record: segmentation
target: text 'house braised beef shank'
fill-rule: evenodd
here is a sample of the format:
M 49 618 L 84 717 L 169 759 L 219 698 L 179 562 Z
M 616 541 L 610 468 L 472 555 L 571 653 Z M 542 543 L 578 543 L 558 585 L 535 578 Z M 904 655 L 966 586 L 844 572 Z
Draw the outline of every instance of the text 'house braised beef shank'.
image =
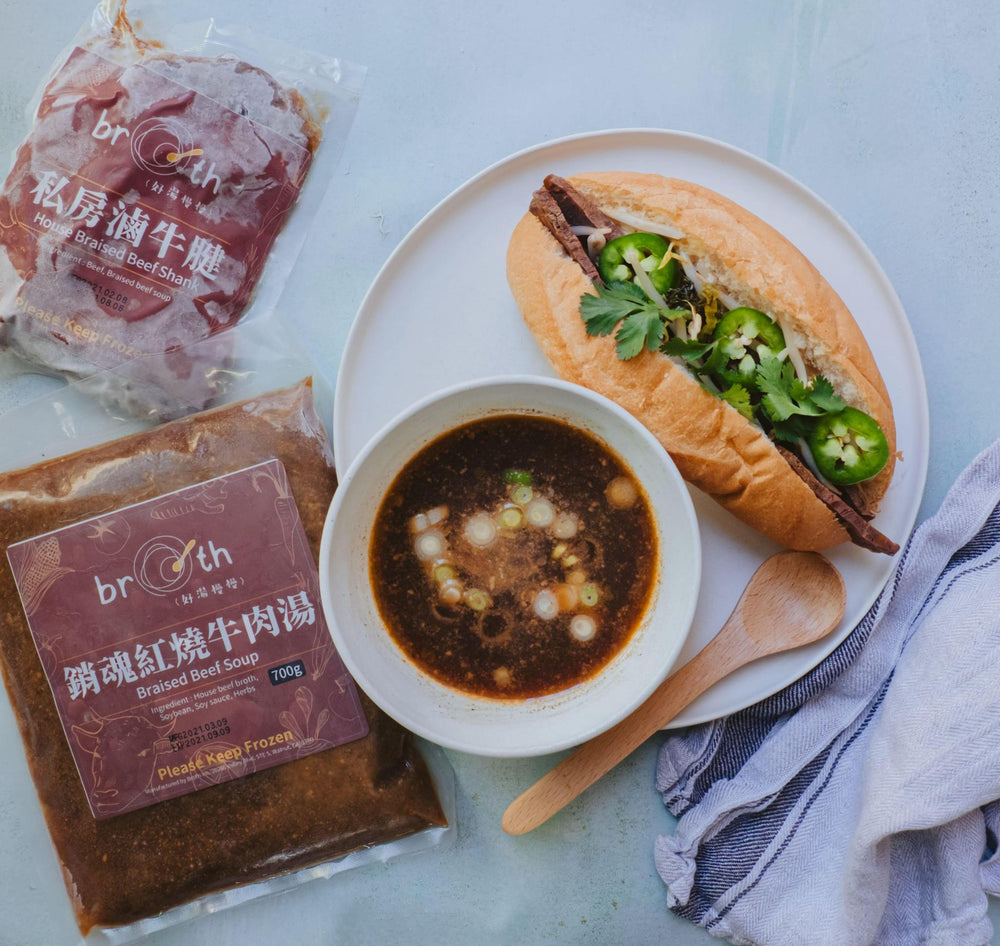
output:
M 21 146 L 0 197 L 0 345 L 42 369 L 79 378 L 143 358 L 128 383 L 135 391 L 101 392 L 133 411 L 169 415 L 171 397 L 185 408 L 203 408 L 212 395 L 212 368 L 224 366 L 230 350 L 221 338 L 195 355 L 184 349 L 234 325 L 244 312 L 276 238 L 306 176 L 320 133 L 298 92 L 281 87 L 270 75 L 233 57 L 187 58 L 141 45 L 128 33 L 75 48 L 44 90 L 32 132 Z

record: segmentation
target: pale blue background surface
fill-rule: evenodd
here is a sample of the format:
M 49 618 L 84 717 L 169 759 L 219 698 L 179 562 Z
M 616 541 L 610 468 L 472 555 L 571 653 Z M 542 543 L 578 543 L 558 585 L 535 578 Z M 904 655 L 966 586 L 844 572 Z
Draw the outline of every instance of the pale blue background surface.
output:
M 1000 8 L 989 2 L 722 2 L 545 3 L 513 0 L 500 4 L 379 2 L 218 0 L 204 7 L 224 19 L 251 23 L 283 40 L 368 65 L 368 81 L 344 157 L 289 288 L 289 307 L 300 315 L 300 330 L 332 383 L 356 306 L 391 250 L 427 211 L 467 178 L 510 153 L 545 140 L 596 129 L 647 126 L 685 130 L 724 140 L 775 164 L 807 185 L 842 215 L 878 257 L 907 310 L 923 359 L 931 410 L 931 463 L 921 519 L 933 512 L 959 471 L 1000 433 L 995 377 L 1000 338 L 997 155 L 1000 144 Z M 478 944 L 700 944 L 715 940 L 671 915 L 651 857 L 654 837 L 673 827 L 653 787 L 655 738 L 568 810 L 529 837 L 509 839 L 498 827 L 504 807 L 554 760 L 498 761 L 451 753 L 459 800 L 459 837 L 452 849 L 365 869 L 156 935 L 149 942 L 167 944 L 345 943 Z M 51 849 L 15 864 L 18 840 L 40 819 L 20 755 L 0 767 L 0 943 L 60 945 L 72 927 Z M 0 166 L 25 132 L 23 108 L 52 61 L 92 9 L 85 0 L 0 1 L 4 40 L 0 64 Z M 15 738 L 6 706 L 0 710 L 0 738 Z

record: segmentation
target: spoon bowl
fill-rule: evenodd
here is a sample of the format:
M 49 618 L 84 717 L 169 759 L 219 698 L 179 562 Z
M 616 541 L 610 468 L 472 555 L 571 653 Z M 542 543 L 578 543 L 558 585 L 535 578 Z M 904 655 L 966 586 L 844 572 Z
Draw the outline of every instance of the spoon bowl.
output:
M 818 553 L 787 551 L 769 557 L 754 573 L 729 618 L 711 641 L 696 656 L 665 680 L 642 705 L 618 724 L 580 747 L 511 803 L 503 817 L 502 826 L 508 834 L 523 834 L 542 824 L 637 748 L 645 739 L 664 727 L 680 712 L 707 689 L 738 668 L 756 659 L 817 641 L 839 624 L 847 604 L 843 577 L 827 559 Z
M 812 643 L 828 634 L 839 622 L 845 610 L 846 594 L 842 577 L 830 561 L 818 553 L 789 551 L 776 554 L 765 560 L 751 578 L 733 613 L 716 637 L 722 637 L 723 633 L 737 633 L 729 627 L 734 620 L 739 622 L 746 637 L 753 640 L 761 650 L 760 656 L 783 651 Z

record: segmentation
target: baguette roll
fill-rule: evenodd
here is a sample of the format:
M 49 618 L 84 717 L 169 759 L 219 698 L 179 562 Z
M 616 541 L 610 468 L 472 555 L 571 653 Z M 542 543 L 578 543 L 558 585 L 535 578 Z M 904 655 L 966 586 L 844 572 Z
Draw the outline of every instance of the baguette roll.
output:
M 580 295 L 594 291 L 594 284 L 536 216 L 528 212 L 515 227 L 507 252 L 507 277 L 512 293 L 531 332 L 559 376 L 608 396 L 639 419 L 664 445 L 684 478 L 749 525 L 785 547 L 819 551 L 851 539 L 841 520 L 797 473 L 762 429 L 702 387 L 684 365 L 661 353 L 645 351 L 628 361 L 619 360 L 611 337 L 590 337 L 580 313 Z M 759 309 L 775 320 L 808 375 L 823 374 L 847 404 L 876 419 L 889 444 L 889 460 L 878 474 L 854 487 L 867 508 L 876 509 L 891 480 L 896 454 L 894 421 L 888 393 L 865 339 L 845 304 L 809 261 L 788 240 L 749 211 L 702 186 L 652 174 L 601 172 L 571 177 L 568 182 L 624 227 L 667 234 L 704 282 L 717 288 L 731 304 Z

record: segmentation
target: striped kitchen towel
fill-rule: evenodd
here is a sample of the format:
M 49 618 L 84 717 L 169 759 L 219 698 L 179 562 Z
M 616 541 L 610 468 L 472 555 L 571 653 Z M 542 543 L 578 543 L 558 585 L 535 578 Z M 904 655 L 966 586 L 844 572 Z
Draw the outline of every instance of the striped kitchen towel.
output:
M 948 494 L 939 512 L 912 535 L 884 592 L 852 634 L 816 669 L 788 689 L 728 718 L 669 734 L 659 755 L 656 785 L 678 820 L 674 834 L 657 839 L 654 856 L 673 911 L 732 943 L 765 946 L 854 946 L 858 944 L 973 946 L 992 941 L 986 895 L 1000 892 L 1000 635 L 1000 440 L 972 463 Z

